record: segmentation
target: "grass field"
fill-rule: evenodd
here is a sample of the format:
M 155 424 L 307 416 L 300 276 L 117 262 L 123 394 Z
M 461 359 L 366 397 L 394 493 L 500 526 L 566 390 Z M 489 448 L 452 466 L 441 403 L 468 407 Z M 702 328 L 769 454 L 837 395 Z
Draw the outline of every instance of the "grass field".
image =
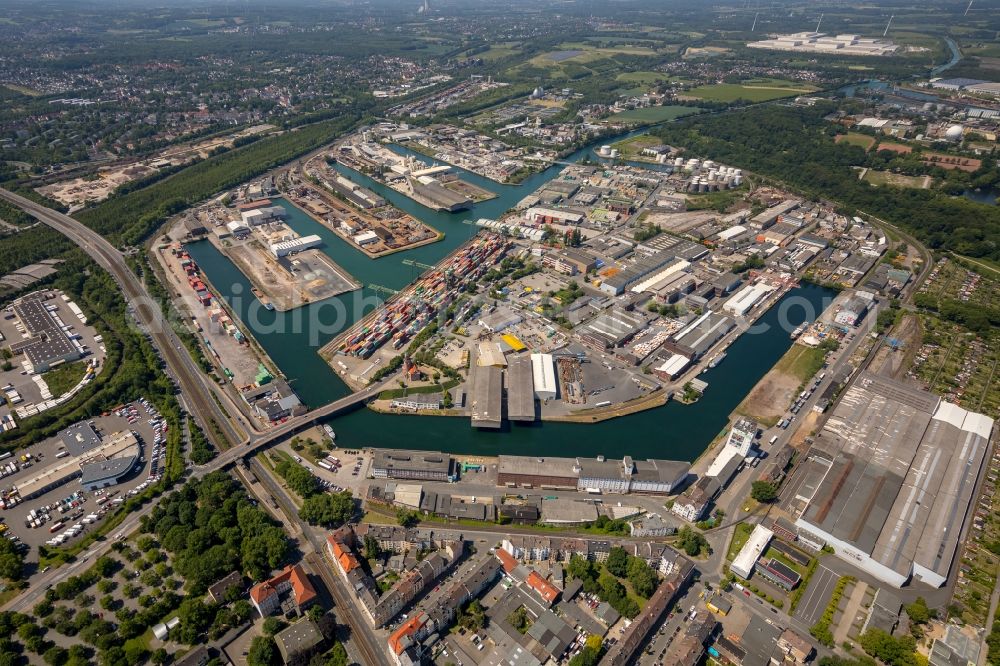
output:
M 611 116 L 609 120 L 614 121 L 635 123 L 640 124 L 661 122 L 671 120 L 700 111 L 697 107 L 675 106 L 654 106 L 625 111 Z
M 737 523 L 734 535 L 730 543 L 727 553 L 727 560 L 732 561 L 748 540 L 753 530 L 753 525 L 746 523 Z
M 505 42 L 503 43 L 491 44 L 490 48 L 486 51 L 468 56 L 469 58 L 473 57 L 482 59 L 488 61 L 493 61 L 512 56 L 520 53 L 520 42 Z
M 804 345 L 793 345 L 791 349 L 782 357 L 774 367 L 777 370 L 797 378 L 802 382 L 806 382 L 814 376 L 822 366 L 827 351 L 814 347 L 808 347 Z
M 845 142 L 862 148 L 867 151 L 876 143 L 876 139 L 865 134 L 854 132 L 849 132 L 848 134 L 838 135 L 835 139 L 837 143 Z
M 84 376 L 87 366 L 87 362 L 82 361 L 71 363 L 67 363 L 57 367 L 43 374 L 43 378 L 48 386 L 53 396 L 58 396 L 62 395 L 77 385 Z
M 618 149 L 623 159 L 630 160 L 637 159 L 644 148 L 661 144 L 659 139 L 648 134 L 640 134 L 612 144 L 614 148 Z
M 662 81 L 669 81 L 672 77 L 664 73 L 648 71 L 639 71 L 635 72 L 620 73 L 615 80 L 629 83 L 650 84 Z
M 555 50 L 538 55 L 510 70 L 513 74 L 526 73 L 544 75 L 550 78 L 567 76 L 571 78 L 580 78 L 602 71 L 606 71 L 609 65 L 618 66 L 610 60 L 617 55 L 642 56 L 653 56 L 657 54 L 656 50 L 650 48 L 635 46 L 613 46 L 605 48 L 597 48 L 592 44 L 584 42 L 562 43 Z M 531 70 L 541 70 L 538 72 L 531 72 Z
M 933 179 L 925 176 L 908 176 L 901 174 L 896 174 L 888 172 L 869 169 L 866 172 L 863 180 L 874 185 L 890 185 L 898 187 L 905 187 L 923 189 L 927 189 L 930 185 Z
M 785 97 L 814 92 L 816 88 L 809 86 L 790 87 L 789 82 L 782 81 L 780 86 L 776 80 L 769 80 L 765 83 L 718 84 L 704 85 L 693 89 L 684 93 L 689 96 L 710 101 L 731 102 L 742 99 L 751 102 L 762 102 Z

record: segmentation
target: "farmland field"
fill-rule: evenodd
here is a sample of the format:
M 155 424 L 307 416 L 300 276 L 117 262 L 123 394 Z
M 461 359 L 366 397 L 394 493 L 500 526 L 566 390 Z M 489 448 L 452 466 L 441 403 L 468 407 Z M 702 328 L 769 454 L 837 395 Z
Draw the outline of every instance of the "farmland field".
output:
M 764 83 L 751 83 L 731 84 L 727 83 L 704 85 L 686 92 L 688 96 L 710 101 L 729 102 L 741 99 L 751 102 L 763 102 L 786 97 L 814 92 L 816 88 L 802 84 L 798 87 L 791 87 L 789 82 L 768 81 Z
M 695 113 L 701 110 L 695 107 L 679 106 L 654 106 L 624 111 L 610 117 L 609 120 L 613 121 L 643 123 L 656 123 L 674 119 Z

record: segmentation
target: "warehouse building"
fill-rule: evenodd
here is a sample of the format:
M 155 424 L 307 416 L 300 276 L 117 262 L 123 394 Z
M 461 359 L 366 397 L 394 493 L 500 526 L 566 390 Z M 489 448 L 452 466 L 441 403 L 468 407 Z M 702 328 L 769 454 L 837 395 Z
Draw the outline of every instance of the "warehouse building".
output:
M 836 314 L 834 319 L 836 323 L 853 327 L 858 325 L 874 302 L 870 299 L 866 299 L 860 296 L 854 296 L 847 301 Z
M 649 256 L 637 254 L 635 259 L 630 263 L 622 267 L 620 271 L 615 274 L 603 278 L 599 288 L 605 293 L 612 296 L 620 295 L 627 289 L 644 278 L 674 262 L 681 261 L 671 251 L 663 251 Z
M 580 326 L 577 330 L 581 336 L 581 340 L 590 346 L 601 350 L 622 345 L 646 327 L 646 320 L 641 314 L 625 312 L 616 308 L 612 308 Z
M 533 381 L 533 390 L 536 398 L 543 401 L 556 398 L 558 394 L 558 383 L 553 358 L 551 354 L 532 353 L 531 358 Z
M 242 222 L 249 226 L 256 226 L 275 219 L 283 219 L 288 216 L 285 210 L 282 206 L 269 206 L 241 212 Z
M 140 444 L 134 433 L 130 431 L 116 432 L 102 441 L 89 426 L 82 428 L 71 426 L 59 434 L 70 455 L 57 460 L 51 465 L 38 471 L 34 476 L 17 485 L 17 491 L 23 501 L 34 498 L 76 479 L 86 477 L 84 489 L 91 490 L 116 484 L 134 470 L 140 459 Z M 92 432 L 97 442 L 90 438 Z M 65 442 L 74 442 L 72 447 Z
M 666 494 L 679 487 L 686 480 L 690 467 L 689 463 L 680 461 L 656 460 L 636 461 L 630 456 L 626 456 L 620 461 L 609 461 L 602 456 L 595 459 L 576 458 L 579 472 L 578 490 L 598 489 L 604 492 L 625 494 L 632 492 Z
M 500 455 L 498 459 L 498 477 L 497 482 L 498 486 L 538 488 L 577 489 L 580 469 L 575 458 L 548 458 L 532 456 L 522 456 Z
M 863 372 L 843 396 L 808 454 L 810 480 L 797 489 L 802 512 L 795 524 L 825 540 L 837 554 L 886 583 L 900 587 L 914 575 L 931 586 L 941 587 L 947 580 L 980 477 L 994 424 L 992 419 L 941 400 L 935 395 L 883 377 Z
M 629 456 L 619 460 L 609 460 L 601 456 L 594 458 L 546 458 L 526 456 L 510 456 L 500 455 L 498 462 L 498 485 L 511 487 L 552 488 L 584 490 L 593 489 L 611 493 L 648 493 L 665 494 L 675 491 L 686 481 L 691 464 L 683 461 L 655 460 L 636 461 Z
M 503 381 L 501 368 L 493 366 L 477 366 L 473 371 L 473 381 L 470 410 L 471 414 L 472 427 L 498 429 L 502 426 L 502 397 Z
M 664 344 L 664 349 L 692 360 L 696 360 L 702 357 L 736 326 L 733 319 L 723 314 L 708 311 L 698 317 Z
M 45 292 L 34 292 L 23 297 L 14 302 L 11 307 L 28 337 L 10 345 L 10 350 L 15 356 L 23 355 L 32 373 L 43 373 L 59 364 L 76 360 L 83 356 L 83 349 L 71 339 L 63 329 L 63 325 L 55 313 L 50 311 L 46 304 L 49 299 Z
M 771 284 L 761 283 L 747 285 L 734 294 L 723 306 L 723 310 L 737 317 L 745 316 L 749 311 L 776 289 Z
M 322 239 L 317 235 L 308 235 L 302 237 L 270 244 L 270 249 L 273 255 L 277 258 L 284 257 L 294 252 L 298 252 L 317 247 L 322 244 Z
M 523 356 L 511 359 L 507 371 L 507 394 L 508 418 L 513 421 L 531 422 L 536 419 L 535 398 L 533 382 L 533 369 L 530 357 Z
M 448 454 L 437 452 L 410 451 L 386 449 L 377 449 L 372 464 L 372 478 L 411 479 L 450 482 L 456 480 L 451 458 Z
M 409 183 L 415 195 L 428 201 L 435 210 L 450 212 L 455 212 L 471 208 L 473 202 L 470 198 L 452 191 L 445 187 L 438 181 L 428 176 L 424 176 L 416 179 L 410 179 Z
M 730 569 L 733 573 L 745 579 L 749 579 L 758 560 L 767 547 L 773 537 L 773 532 L 762 525 L 758 524 L 731 564 Z

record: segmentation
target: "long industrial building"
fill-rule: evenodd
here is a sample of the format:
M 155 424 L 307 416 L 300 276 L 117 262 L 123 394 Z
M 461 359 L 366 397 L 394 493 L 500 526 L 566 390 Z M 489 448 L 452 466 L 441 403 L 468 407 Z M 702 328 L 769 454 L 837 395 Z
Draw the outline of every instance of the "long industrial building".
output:
M 499 429 L 502 425 L 502 370 L 494 366 L 476 366 L 473 372 L 473 383 L 471 401 L 471 423 L 473 427 Z
M 803 473 L 809 476 L 799 483 L 792 508 L 802 511 L 795 525 L 826 541 L 838 555 L 887 583 L 900 587 L 914 576 L 937 588 L 946 582 L 967 520 L 994 426 L 993 420 L 981 414 L 970 412 L 929 393 L 889 379 L 864 372 L 845 394 L 812 447 Z
M 536 418 L 535 399 L 532 362 L 529 356 L 520 356 L 512 359 L 509 363 L 507 371 L 507 394 L 508 418 L 512 421 L 533 422 Z
M 691 465 L 683 461 L 657 460 L 635 460 L 629 455 L 621 459 L 589 458 L 567 458 L 500 455 L 498 459 L 498 485 L 512 487 L 577 489 L 621 494 L 630 493 L 644 493 L 667 494 L 675 491 L 686 481 Z
M 725 315 L 711 311 L 707 311 L 692 322 L 664 344 L 664 349 L 668 350 L 692 360 L 696 360 L 700 358 L 736 326 L 733 319 Z
M 535 353 L 530 356 L 531 360 L 533 377 L 533 388 L 536 398 L 543 401 L 556 398 L 558 394 L 558 382 L 553 358 L 551 354 L 545 354 Z

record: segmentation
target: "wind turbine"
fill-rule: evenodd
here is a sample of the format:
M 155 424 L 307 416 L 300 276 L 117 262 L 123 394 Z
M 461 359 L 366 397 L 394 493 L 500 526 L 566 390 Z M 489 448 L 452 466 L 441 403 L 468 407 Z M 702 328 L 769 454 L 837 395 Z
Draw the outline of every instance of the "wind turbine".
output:
M 818 21 L 815 31 L 817 33 L 819 32 L 820 26 L 824 16 L 822 13 Z
M 751 29 L 751 33 L 755 31 L 755 27 L 759 16 L 759 12 L 755 14 L 753 24 Z
M 963 16 L 967 16 L 972 5 L 974 0 L 970 0 L 970 1 L 964 14 L 963 15 Z
M 886 37 L 892 21 L 895 15 L 891 15 L 884 32 L 883 34 L 883 38 L 885 38 Z

